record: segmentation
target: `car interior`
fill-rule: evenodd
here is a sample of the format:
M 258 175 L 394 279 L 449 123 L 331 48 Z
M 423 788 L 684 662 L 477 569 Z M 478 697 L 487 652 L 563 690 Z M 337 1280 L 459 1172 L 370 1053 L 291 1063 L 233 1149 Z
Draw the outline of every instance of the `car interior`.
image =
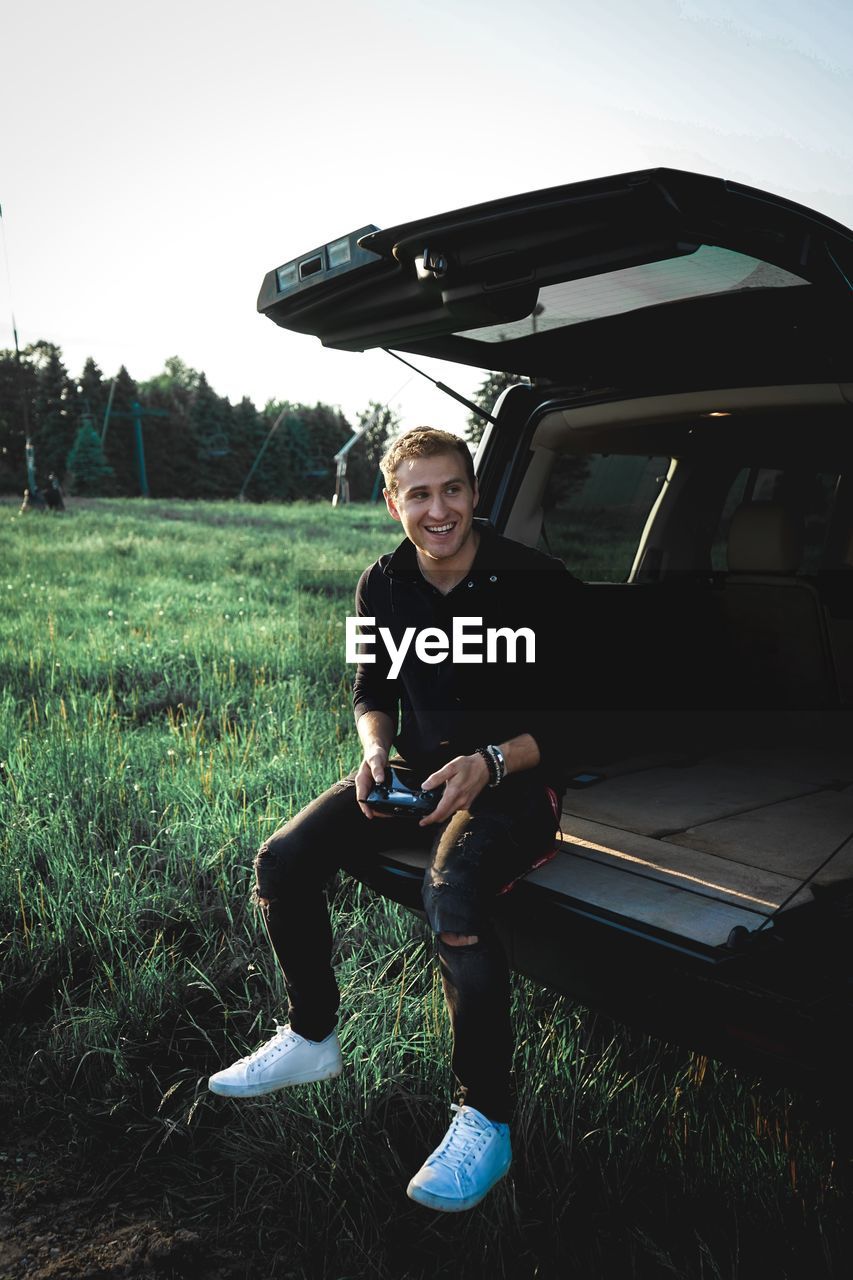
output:
M 787 910 L 811 898 L 811 885 L 838 885 L 853 876 L 853 738 L 853 451 L 849 442 L 852 408 L 837 385 L 821 388 L 745 389 L 544 411 L 531 434 L 531 461 L 516 492 L 505 532 L 557 553 L 587 585 L 583 623 L 588 643 L 575 647 L 579 686 L 563 700 L 577 776 L 595 775 L 595 784 L 568 788 L 564 802 L 561 857 L 532 877 L 671 932 L 718 947 L 738 924 L 752 930 L 784 903 Z M 620 547 L 621 562 L 589 559 L 597 522 L 603 522 L 607 548 Z M 574 562 L 579 546 L 587 555 L 579 571 Z
M 734 931 L 759 929 L 776 913 L 812 900 L 813 887 L 839 886 L 853 877 L 853 467 L 850 426 L 853 409 L 837 384 L 823 387 L 749 388 L 564 407 L 557 396 L 542 408 L 531 427 L 527 465 L 518 473 L 503 527 L 506 534 L 559 556 L 585 584 L 582 619 L 553 618 L 567 633 L 565 682 L 562 703 L 573 780 L 564 798 L 559 854 L 526 880 L 666 936 L 709 948 L 725 947 Z M 401 860 L 414 863 L 419 856 L 401 850 Z

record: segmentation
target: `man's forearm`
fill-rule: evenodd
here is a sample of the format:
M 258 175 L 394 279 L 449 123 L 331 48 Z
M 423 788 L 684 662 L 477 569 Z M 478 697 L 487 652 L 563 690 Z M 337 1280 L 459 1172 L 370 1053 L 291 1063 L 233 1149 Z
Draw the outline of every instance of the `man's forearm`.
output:
M 469 808 L 489 782 L 492 771 L 479 751 L 470 755 L 457 757 L 428 776 L 421 785 L 430 790 L 446 783 L 444 792 L 436 808 L 419 822 L 421 828 L 443 821 L 459 810 Z M 535 767 L 540 761 L 539 747 L 532 735 L 526 733 L 498 744 L 506 765 L 506 774 L 521 772 Z
M 540 763 L 540 750 L 535 738 L 531 734 L 525 733 L 501 743 L 497 744 L 504 757 L 507 775 L 533 768 Z
M 387 713 L 379 711 L 366 711 L 358 720 L 356 725 L 365 759 L 369 758 L 376 753 L 377 749 L 384 752 L 387 756 L 393 740 L 394 732 L 394 724 L 391 718 Z

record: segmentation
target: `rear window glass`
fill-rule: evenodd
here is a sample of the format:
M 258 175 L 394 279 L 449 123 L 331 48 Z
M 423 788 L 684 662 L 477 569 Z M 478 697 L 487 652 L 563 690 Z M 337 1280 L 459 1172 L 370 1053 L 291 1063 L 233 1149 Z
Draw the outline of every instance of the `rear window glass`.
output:
M 541 287 L 534 313 L 522 320 L 463 331 L 466 337 L 486 342 L 498 343 L 607 316 L 626 313 L 641 308 L 703 296 L 747 290 L 805 285 L 809 282 L 783 269 L 746 255 L 720 247 L 701 245 L 694 253 Z
M 775 503 L 785 506 L 803 526 L 803 554 L 797 572 L 806 575 L 816 574 L 822 566 L 828 528 L 839 478 L 836 471 L 816 470 L 805 465 L 785 469 L 757 467 L 741 468 L 730 487 L 711 549 L 712 567 L 715 571 L 728 571 L 727 546 L 732 516 L 742 503 Z
M 545 495 L 543 528 L 538 545 L 542 549 L 562 559 L 573 574 L 587 581 L 619 582 L 627 579 L 650 511 L 658 497 L 670 463 L 669 457 L 605 454 L 573 455 L 564 454 L 557 459 L 551 473 Z

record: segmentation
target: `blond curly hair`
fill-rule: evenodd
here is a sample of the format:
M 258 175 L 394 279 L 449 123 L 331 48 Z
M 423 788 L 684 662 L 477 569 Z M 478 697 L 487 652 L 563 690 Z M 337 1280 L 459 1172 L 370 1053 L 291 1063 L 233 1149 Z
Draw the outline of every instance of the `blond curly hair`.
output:
M 468 482 L 474 489 L 475 479 L 473 459 L 466 443 L 462 438 L 448 431 L 429 427 L 417 427 L 405 433 L 393 441 L 380 461 L 380 465 L 386 488 L 393 496 L 397 490 L 397 470 L 404 461 L 435 456 L 455 451 L 460 455 Z

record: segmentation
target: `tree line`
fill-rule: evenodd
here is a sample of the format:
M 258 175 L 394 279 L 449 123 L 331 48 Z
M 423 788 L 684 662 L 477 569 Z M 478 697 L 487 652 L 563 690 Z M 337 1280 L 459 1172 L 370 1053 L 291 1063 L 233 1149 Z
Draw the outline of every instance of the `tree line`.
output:
M 204 373 L 191 368 L 175 355 L 166 360 L 162 373 L 138 383 L 123 365 L 113 379 L 107 379 L 93 358 L 87 359 L 79 380 L 70 376 L 58 345 L 40 340 L 17 352 L 0 350 L 0 491 L 20 493 L 27 483 L 26 441 L 32 441 L 37 483 L 42 488 L 52 472 L 69 492 L 110 496 L 138 496 L 145 481 L 152 497 L 233 498 L 242 493 L 247 499 L 287 501 L 299 498 L 330 498 L 335 491 L 335 455 L 356 430 L 339 408 L 319 402 L 313 405 L 270 400 L 261 410 L 247 397 L 234 404 L 214 391 Z M 364 435 L 347 455 L 347 477 L 352 500 L 367 500 L 377 495 L 378 460 L 400 427 L 396 415 L 386 407 L 372 401 L 356 420 Z

